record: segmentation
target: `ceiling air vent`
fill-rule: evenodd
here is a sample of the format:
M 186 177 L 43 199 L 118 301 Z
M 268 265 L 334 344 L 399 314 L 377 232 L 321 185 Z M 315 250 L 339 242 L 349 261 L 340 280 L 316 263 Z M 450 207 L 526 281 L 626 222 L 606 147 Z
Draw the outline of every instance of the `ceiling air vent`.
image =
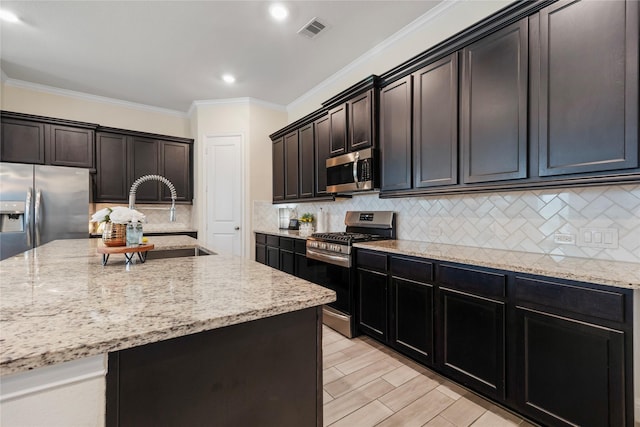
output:
M 314 38 L 322 31 L 326 28 L 326 25 L 316 18 L 314 18 L 300 29 L 297 33 L 309 38 Z

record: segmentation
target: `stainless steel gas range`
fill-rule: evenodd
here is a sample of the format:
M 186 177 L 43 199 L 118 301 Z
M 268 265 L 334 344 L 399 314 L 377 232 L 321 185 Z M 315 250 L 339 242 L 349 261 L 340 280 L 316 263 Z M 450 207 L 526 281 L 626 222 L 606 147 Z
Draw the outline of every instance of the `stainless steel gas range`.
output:
M 306 246 L 306 255 L 307 261 L 303 271 L 301 277 L 334 290 L 338 296 L 336 301 L 324 307 L 323 320 L 325 324 L 350 338 L 356 335 L 356 277 L 353 244 L 368 241 L 391 239 L 396 239 L 395 213 L 391 211 L 347 211 L 345 218 L 346 232 L 322 233 L 316 233 L 307 239 Z

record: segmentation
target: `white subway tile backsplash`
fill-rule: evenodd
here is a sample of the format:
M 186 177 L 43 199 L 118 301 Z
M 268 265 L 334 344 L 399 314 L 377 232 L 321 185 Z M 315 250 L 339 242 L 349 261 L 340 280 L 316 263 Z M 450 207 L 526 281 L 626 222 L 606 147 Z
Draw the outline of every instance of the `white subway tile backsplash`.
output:
M 321 207 L 329 216 L 329 231 L 344 231 L 344 213 L 349 210 L 392 210 L 397 212 L 398 238 L 400 239 L 549 254 L 564 256 L 624 261 L 640 263 L 640 185 L 629 185 L 505 192 L 489 194 L 476 194 L 385 199 L 379 199 L 377 194 L 356 195 L 351 199 L 339 199 L 334 202 L 290 204 L 300 215 L 305 212 L 317 213 Z M 618 235 L 617 248 L 599 248 L 580 245 L 577 237 L 575 245 L 554 242 L 554 235 L 558 233 L 578 235 L 581 228 L 615 229 Z M 255 201 L 253 212 L 254 229 L 277 229 L 277 209 L 283 205 L 274 205 L 267 201 Z
M 176 222 L 169 222 L 169 205 L 136 204 L 136 209 L 146 216 L 146 221 L 143 225 L 145 232 L 167 232 L 190 231 L 194 230 L 192 223 L 192 205 L 188 205 L 176 204 Z M 106 207 L 118 206 L 118 203 L 95 203 L 91 209 L 91 213 Z M 120 206 L 126 206 L 126 204 L 120 204 Z

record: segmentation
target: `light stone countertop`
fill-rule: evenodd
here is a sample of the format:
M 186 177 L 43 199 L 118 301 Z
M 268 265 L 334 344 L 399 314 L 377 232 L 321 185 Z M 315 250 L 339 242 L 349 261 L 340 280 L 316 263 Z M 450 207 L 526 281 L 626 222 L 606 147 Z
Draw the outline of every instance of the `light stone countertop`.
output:
M 355 247 L 375 250 L 397 254 L 468 264 L 479 266 L 532 274 L 631 289 L 640 289 L 640 264 L 592 259 L 580 258 L 492 249 L 403 240 L 385 240 L 376 242 L 356 243 Z
M 276 229 L 268 229 L 270 230 L 265 229 L 263 230 L 257 229 L 253 231 L 256 233 L 275 235 L 283 237 L 287 237 L 305 240 L 308 238 L 300 235 L 298 230 Z
M 112 254 L 107 265 L 103 267 L 96 247 L 102 244 L 100 239 L 77 239 L 55 241 L 0 262 L 0 374 L 5 375 L 94 355 L 101 354 L 316 306 L 335 301 L 335 292 L 247 259 L 217 255 L 163 259 L 150 259 L 146 263 L 126 265 L 122 254 Z M 198 241 L 187 236 L 160 236 L 148 238 L 159 250 L 198 247 Z

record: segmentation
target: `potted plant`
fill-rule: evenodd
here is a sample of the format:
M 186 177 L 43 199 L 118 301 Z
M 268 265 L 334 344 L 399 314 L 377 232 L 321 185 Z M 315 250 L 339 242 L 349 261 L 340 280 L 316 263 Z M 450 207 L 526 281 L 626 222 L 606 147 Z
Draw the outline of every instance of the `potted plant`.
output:
M 299 218 L 300 224 L 299 231 L 299 235 L 304 237 L 309 236 L 314 232 L 314 228 L 313 224 L 314 220 L 314 217 L 312 213 L 305 213 Z
M 135 227 L 145 220 L 145 215 L 136 210 L 125 207 L 117 206 L 112 208 L 103 208 L 92 215 L 91 222 L 104 223 L 103 227 L 102 240 L 105 246 L 125 246 L 127 243 L 127 227 L 131 228 L 130 234 L 137 233 L 139 228 L 140 238 L 142 233 L 141 226 Z M 138 243 L 138 238 L 136 238 L 136 243 Z

